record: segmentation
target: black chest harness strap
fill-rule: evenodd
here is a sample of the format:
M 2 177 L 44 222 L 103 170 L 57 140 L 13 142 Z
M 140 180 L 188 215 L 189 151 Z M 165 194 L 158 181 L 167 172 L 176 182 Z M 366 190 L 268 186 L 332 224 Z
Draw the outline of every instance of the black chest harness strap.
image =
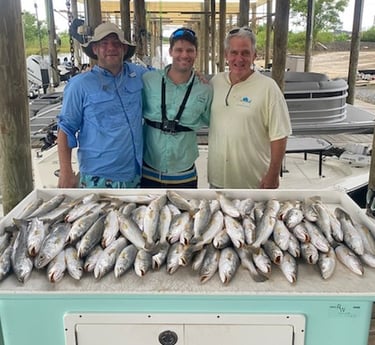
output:
M 181 125 L 180 126 L 179 122 L 192 89 L 195 77 L 194 75 L 191 82 L 188 87 L 185 94 L 184 98 L 180 106 L 177 114 L 173 120 L 168 120 L 166 114 L 166 101 L 165 96 L 166 94 L 165 87 L 166 89 L 164 76 L 162 79 L 161 86 L 161 113 L 162 117 L 161 118 L 161 122 L 153 121 L 146 119 L 144 120 L 147 124 L 164 132 L 171 133 L 191 131 L 193 130 L 189 128 Z

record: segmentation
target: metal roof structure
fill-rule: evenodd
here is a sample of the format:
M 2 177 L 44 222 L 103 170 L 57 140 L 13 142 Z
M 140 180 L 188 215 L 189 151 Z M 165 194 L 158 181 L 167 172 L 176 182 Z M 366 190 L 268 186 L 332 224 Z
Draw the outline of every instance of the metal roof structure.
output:
M 158 20 L 162 17 L 163 23 L 180 26 L 183 25 L 187 25 L 198 20 L 201 15 L 210 14 L 205 12 L 205 1 L 149 1 L 145 0 L 146 15 L 148 20 Z M 101 1 L 102 18 L 120 17 L 120 0 L 113 1 Z M 239 14 L 239 10 L 240 0 L 236 1 L 226 1 L 226 14 L 228 17 L 233 16 L 237 17 Z M 251 9 L 249 14 L 253 14 L 254 9 L 266 4 L 268 0 L 257 0 L 255 1 L 250 1 L 249 8 Z M 217 0 L 215 3 L 216 8 L 215 13 L 219 13 L 220 4 Z M 130 6 L 131 12 L 134 12 L 134 0 L 130 0 Z M 264 9 L 264 13 L 255 13 L 256 17 L 266 16 L 266 12 Z

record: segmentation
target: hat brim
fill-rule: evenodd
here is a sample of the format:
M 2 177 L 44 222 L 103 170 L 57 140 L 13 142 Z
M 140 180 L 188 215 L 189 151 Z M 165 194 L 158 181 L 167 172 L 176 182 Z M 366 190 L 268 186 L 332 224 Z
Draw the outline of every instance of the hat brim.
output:
M 97 55 L 93 52 L 92 45 L 100 40 L 105 37 L 100 37 L 102 38 L 97 38 L 96 40 L 92 40 L 86 43 L 81 45 L 83 50 L 86 55 L 92 59 L 96 60 L 98 59 Z M 128 48 L 126 54 L 125 54 L 123 59 L 124 61 L 130 58 L 134 55 L 136 48 L 136 46 L 132 44 L 125 40 L 121 41 L 125 46 L 126 44 Z

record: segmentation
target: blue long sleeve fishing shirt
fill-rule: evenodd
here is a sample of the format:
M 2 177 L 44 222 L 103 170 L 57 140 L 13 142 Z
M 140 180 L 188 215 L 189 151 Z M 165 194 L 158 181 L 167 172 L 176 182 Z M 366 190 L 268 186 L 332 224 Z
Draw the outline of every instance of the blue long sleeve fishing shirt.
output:
M 103 177 L 117 181 L 130 181 L 141 171 L 143 150 L 142 127 L 142 74 L 148 70 L 132 63 L 124 63 L 123 71 L 116 76 L 95 65 L 92 70 L 74 77 L 70 80 L 65 89 L 62 109 L 58 119 L 58 128 L 66 133 L 68 140 L 69 148 L 79 147 L 77 152 L 80 172 L 84 174 Z

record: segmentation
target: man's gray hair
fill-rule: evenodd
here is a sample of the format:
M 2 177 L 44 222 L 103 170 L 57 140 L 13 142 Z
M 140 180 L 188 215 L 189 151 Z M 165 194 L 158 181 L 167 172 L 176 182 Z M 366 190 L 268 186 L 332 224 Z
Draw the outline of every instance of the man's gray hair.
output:
M 238 37 L 247 38 L 251 41 L 254 52 L 256 49 L 256 37 L 252 30 L 248 27 L 233 27 L 227 34 L 224 41 L 224 47 L 226 51 L 229 47 L 229 40 L 234 37 Z

